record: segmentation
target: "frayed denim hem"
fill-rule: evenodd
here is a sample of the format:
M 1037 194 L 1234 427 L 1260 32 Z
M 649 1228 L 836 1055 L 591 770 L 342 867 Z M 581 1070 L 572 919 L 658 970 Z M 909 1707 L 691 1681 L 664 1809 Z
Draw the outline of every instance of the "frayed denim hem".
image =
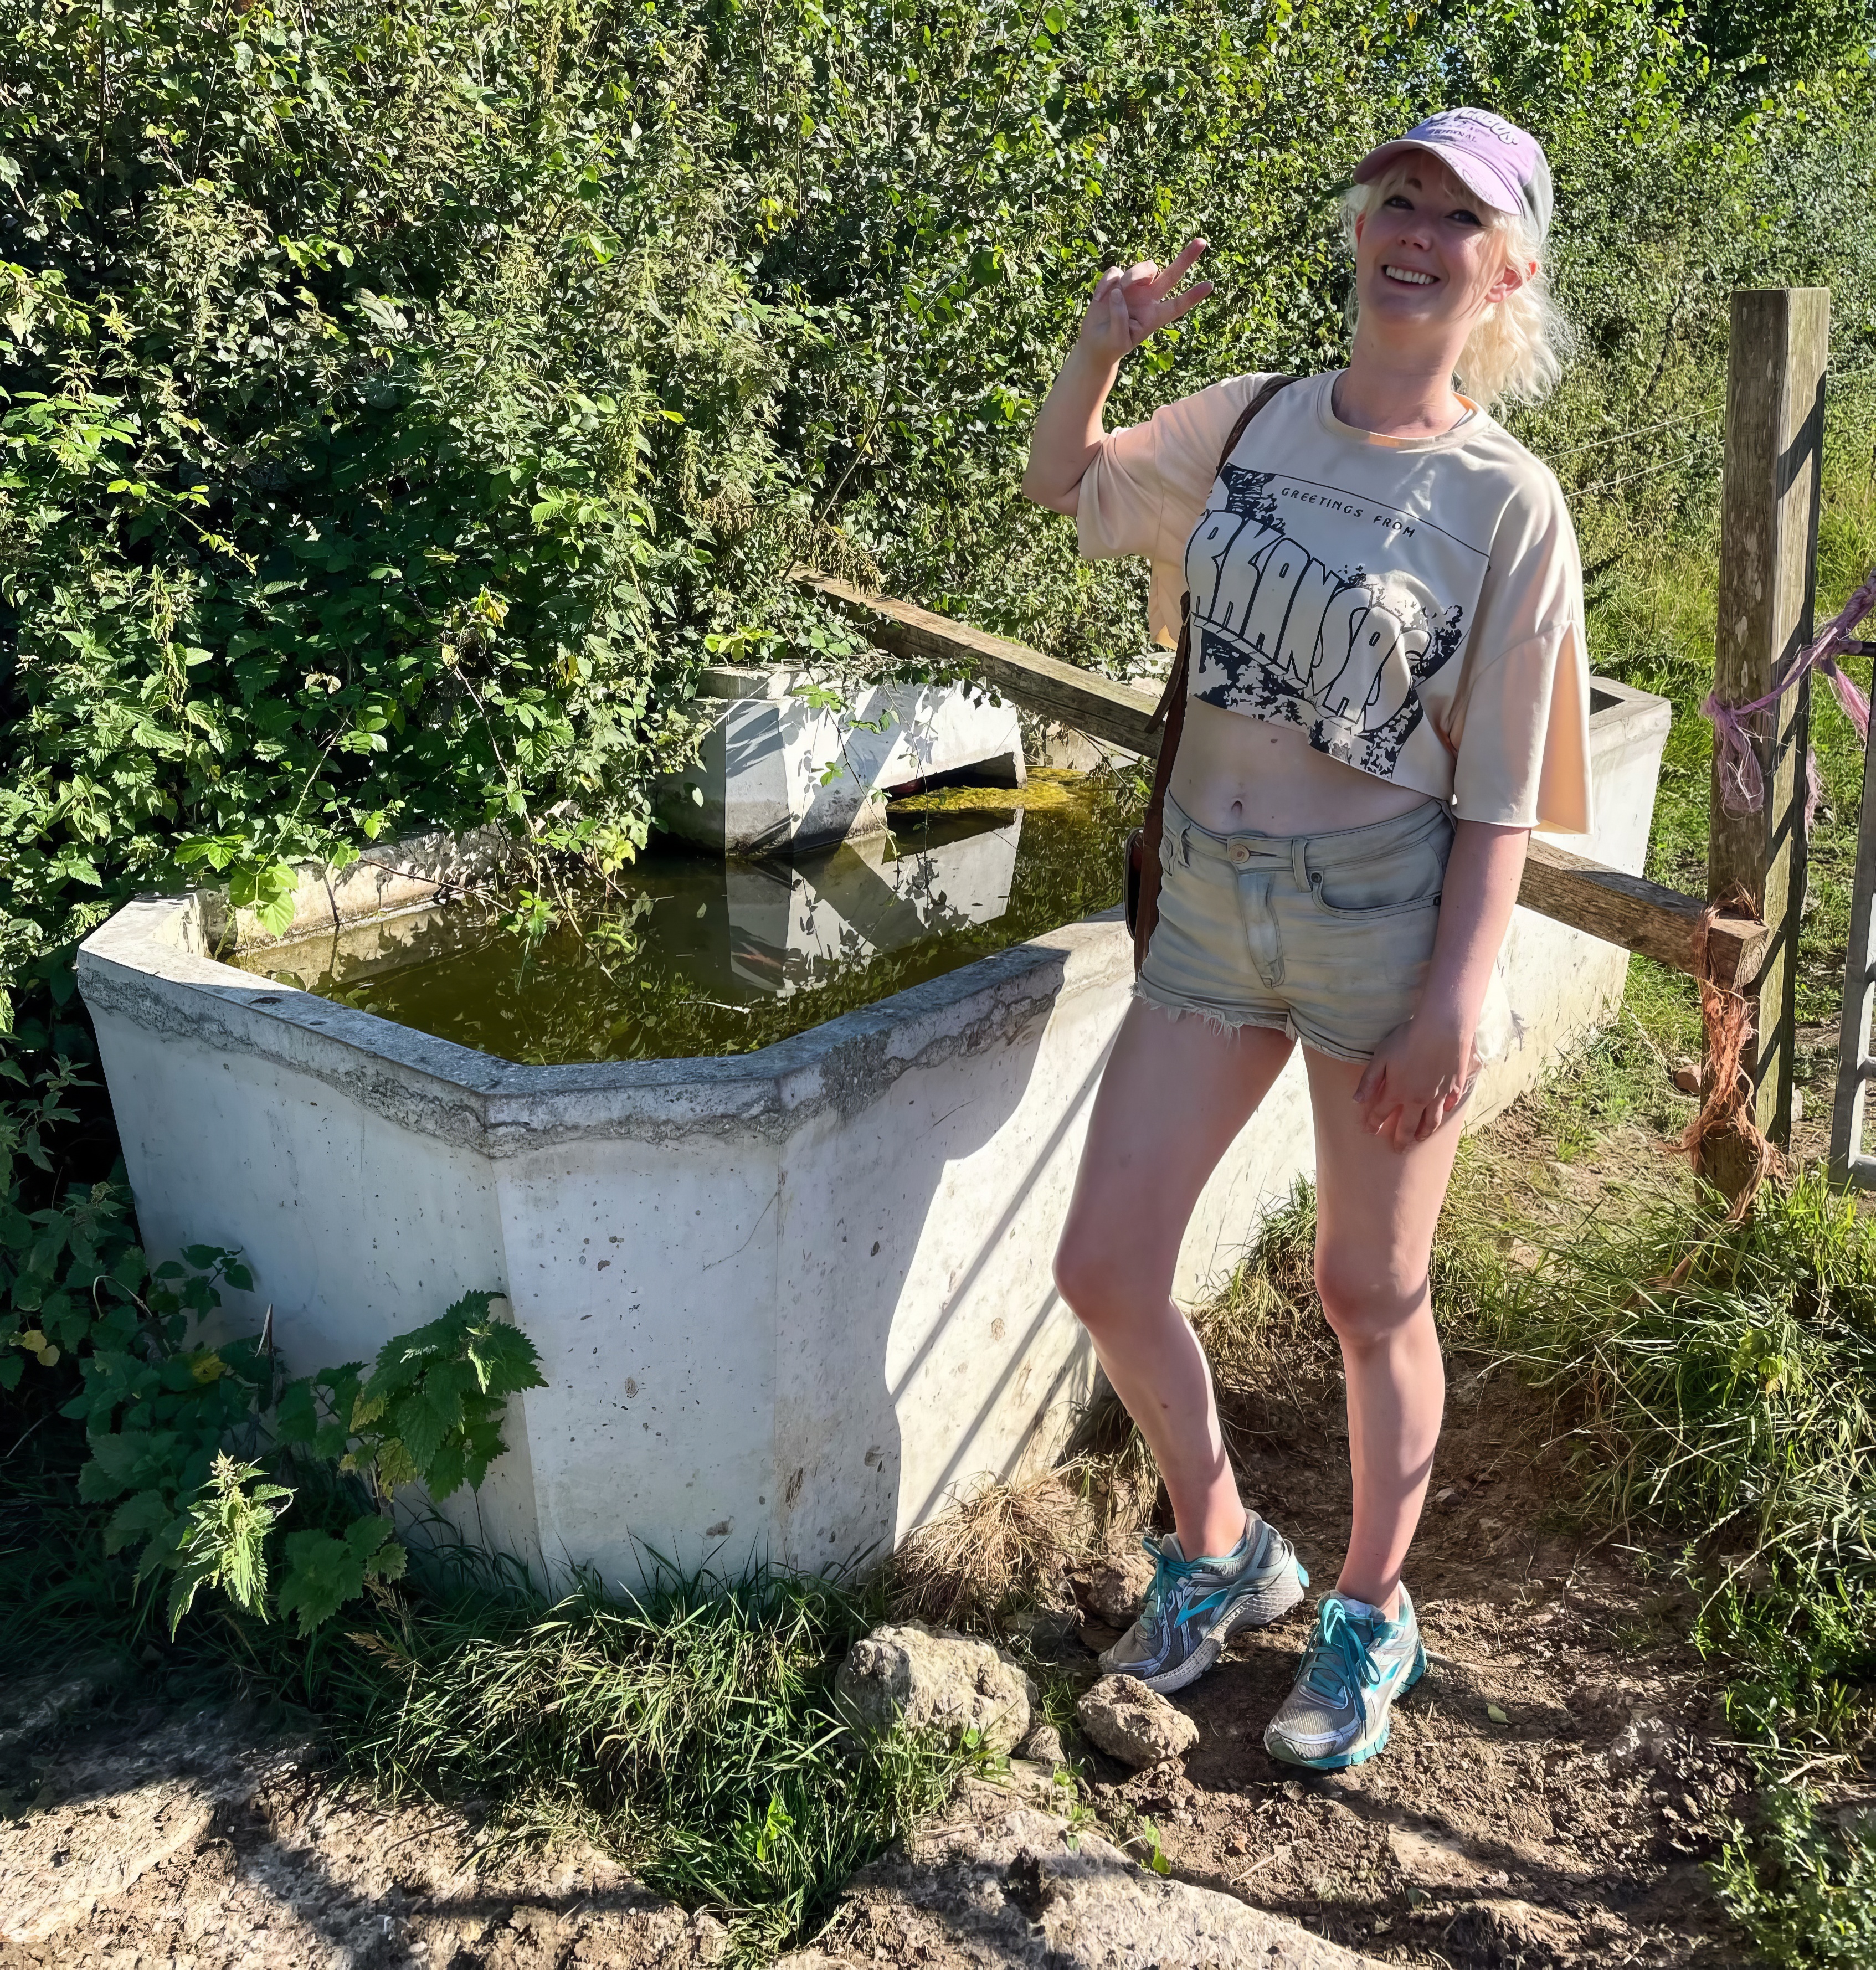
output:
M 1222 1036 L 1229 1038 L 1247 1026 L 1279 1032 L 1309 1049 L 1330 1058 L 1365 1066 L 1373 1056 L 1372 1050 L 1364 1052 L 1346 1048 L 1324 1041 L 1299 1028 L 1291 1015 L 1276 1016 L 1253 1012 L 1235 1013 L 1227 1010 L 1157 996 L 1136 977 L 1133 990 L 1132 997 L 1172 1019 L 1189 1016 L 1200 1019 Z
M 1136 978 L 1132 995 L 1134 999 L 1175 1019 L 1188 1016 L 1200 1019 L 1222 1036 L 1231 1037 L 1247 1026 L 1279 1032 L 1294 1039 L 1299 1037 L 1286 1016 L 1253 1013 L 1234 1013 L 1213 1007 L 1159 997 Z

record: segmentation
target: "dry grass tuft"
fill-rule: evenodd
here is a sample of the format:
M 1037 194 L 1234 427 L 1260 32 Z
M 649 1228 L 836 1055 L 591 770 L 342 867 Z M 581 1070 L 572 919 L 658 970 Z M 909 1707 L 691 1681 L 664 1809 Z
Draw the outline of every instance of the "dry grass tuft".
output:
M 1115 1542 L 1131 1539 L 1150 1517 L 1159 1485 L 1159 1472 L 1143 1441 L 1120 1411 L 1127 1434 L 1115 1449 L 1088 1449 L 1046 1473 L 1016 1484 L 987 1478 L 903 1542 L 890 1564 L 890 1596 L 894 1615 L 968 1630 L 1001 1630 L 1024 1611 L 1067 1601 L 1068 1574 L 1103 1560 Z

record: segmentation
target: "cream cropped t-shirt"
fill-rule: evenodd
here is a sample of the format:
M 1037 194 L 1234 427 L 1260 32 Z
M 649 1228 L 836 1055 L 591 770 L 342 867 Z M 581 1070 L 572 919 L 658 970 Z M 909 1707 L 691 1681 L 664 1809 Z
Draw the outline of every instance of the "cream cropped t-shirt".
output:
M 1302 730 L 1315 748 L 1363 772 L 1442 800 L 1459 819 L 1586 834 L 1591 827 L 1588 677 L 1580 556 L 1560 489 L 1549 470 L 1476 406 L 1452 431 L 1419 440 L 1380 437 L 1341 423 L 1331 408 L 1331 374 L 1303 379 L 1281 391 L 1255 418 L 1221 473 L 1218 455 L 1264 375 L 1224 381 L 1105 438 L 1080 485 L 1077 519 L 1081 553 L 1088 559 L 1143 554 L 1153 564 L 1149 617 L 1158 640 L 1176 640 L 1182 590 L 1192 593 L 1191 695 L 1205 702 Z

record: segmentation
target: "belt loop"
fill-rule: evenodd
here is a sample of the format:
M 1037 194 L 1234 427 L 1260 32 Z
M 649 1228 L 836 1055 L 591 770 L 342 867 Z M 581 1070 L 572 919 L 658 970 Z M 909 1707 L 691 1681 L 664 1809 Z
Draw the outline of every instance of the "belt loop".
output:
M 1291 847 L 1292 876 L 1299 892 L 1306 892 L 1310 886 L 1307 852 L 1308 840 L 1307 837 L 1298 836 L 1292 838 Z
M 1190 868 L 1189 845 L 1190 824 L 1182 824 L 1180 831 L 1180 856 L 1182 866 Z

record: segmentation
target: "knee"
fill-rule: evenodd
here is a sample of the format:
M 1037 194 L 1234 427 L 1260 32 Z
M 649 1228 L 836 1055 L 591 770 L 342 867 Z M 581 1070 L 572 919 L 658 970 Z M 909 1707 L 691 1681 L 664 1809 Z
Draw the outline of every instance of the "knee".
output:
M 1138 1286 L 1128 1254 L 1099 1228 L 1071 1221 L 1065 1231 L 1054 1259 L 1053 1274 L 1057 1291 L 1083 1325 L 1097 1338 L 1138 1304 Z
M 1419 1318 L 1428 1305 L 1428 1280 L 1424 1272 L 1412 1276 L 1376 1256 L 1318 1250 L 1315 1257 L 1315 1284 L 1328 1324 L 1344 1344 L 1357 1347 L 1385 1343 Z

